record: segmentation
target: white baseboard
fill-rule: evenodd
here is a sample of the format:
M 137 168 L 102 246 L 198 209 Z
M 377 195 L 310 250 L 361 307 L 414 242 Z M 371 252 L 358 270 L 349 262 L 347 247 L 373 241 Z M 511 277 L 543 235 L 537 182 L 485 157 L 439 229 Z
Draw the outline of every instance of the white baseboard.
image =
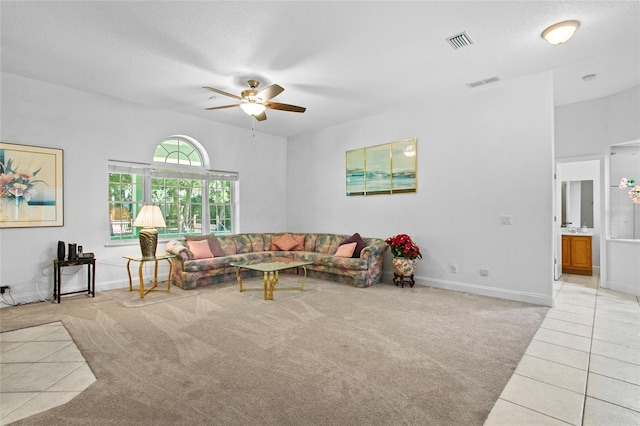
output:
M 640 297 L 640 288 L 632 286 L 626 284 L 608 280 L 607 283 L 607 287 L 608 289 L 628 294 L 638 297 Z
M 47 289 L 40 292 L 34 291 L 25 293 L 13 294 L 9 291 L 5 292 L 0 299 L 3 303 L 0 303 L 0 308 L 3 308 L 15 305 L 22 304 L 42 302 L 48 301 L 53 302 L 53 292 L 52 288 L 45 288 Z M 107 282 L 102 282 L 96 285 L 95 293 L 122 288 L 128 288 L 129 284 L 128 279 L 126 280 L 118 280 Z M 64 293 L 78 291 L 79 292 L 87 289 L 86 283 L 81 286 L 65 286 L 63 290 Z M 83 294 L 81 292 L 75 295 Z M 65 295 L 60 298 L 64 299 Z
M 424 285 L 432 287 L 475 294 L 492 297 L 551 307 L 555 304 L 552 294 L 548 296 L 539 294 L 517 291 L 506 289 L 484 286 L 473 284 L 416 276 L 415 279 L 416 285 Z M 389 281 L 392 282 L 392 275 L 389 275 Z

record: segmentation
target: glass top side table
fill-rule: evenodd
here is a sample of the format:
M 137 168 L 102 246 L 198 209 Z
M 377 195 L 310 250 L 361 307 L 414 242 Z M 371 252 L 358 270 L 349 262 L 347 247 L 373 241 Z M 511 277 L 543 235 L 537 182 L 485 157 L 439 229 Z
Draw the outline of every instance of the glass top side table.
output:
M 139 277 L 140 287 L 139 285 L 140 298 L 143 298 L 148 292 L 153 291 L 170 292 L 172 268 L 171 259 L 175 257 L 174 255 L 166 253 L 162 254 L 159 253 L 152 257 L 145 257 L 138 255 L 126 255 L 122 258 L 128 259 L 127 264 L 127 269 L 129 280 L 129 287 L 130 291 L 134 290 L 132 283 L 132 277 L 130 267 L 131 262 L 139 262 Z M 158 289 L 158 262 L 165 259 L 169 264 L 169 272 L 167 280 L 167 289 Z M 154 278 L 151 286 L 146 289 L 145 290 L 143 274 L 143 267 L 145 262 L 154 262 Z

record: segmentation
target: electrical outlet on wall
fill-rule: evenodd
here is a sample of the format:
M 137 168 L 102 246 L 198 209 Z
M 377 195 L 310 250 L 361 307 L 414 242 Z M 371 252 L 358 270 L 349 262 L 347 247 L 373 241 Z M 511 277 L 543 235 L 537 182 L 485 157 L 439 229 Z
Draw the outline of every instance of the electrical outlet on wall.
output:
M 457 273 L 457 265 L 453 264 L 451 266 L 451 272 L 453 273 Z
M 489 274 L 489 269 L 485 268 L 481 268 L 480 271 L 480 275 L 484 276 L 488 276 Z
M 501 225 L 511 225 L 512 223 L 512 216 L 510 215 L 503 215 L 500 217 L 500 221 Z

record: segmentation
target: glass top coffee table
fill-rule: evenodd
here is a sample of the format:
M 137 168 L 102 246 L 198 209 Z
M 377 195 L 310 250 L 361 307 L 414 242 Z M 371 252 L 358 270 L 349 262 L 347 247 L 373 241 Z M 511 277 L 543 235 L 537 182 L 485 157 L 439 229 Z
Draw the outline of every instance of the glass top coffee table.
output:
M 241 262 L 234 262 L 230 265 L 237 268 L 236 275 L 240 292 L 251 290 L 261 290 L 258 288 L 253 288 L 243 289 L 242 278 L 240 273 L 242 269 L 247 269 L 255 271 L 263 272 L 263 282 L 264 300 L 273 300 L 273 290 L 304 290 L 304 283 L 307 275 L 306 266 L 314 263 L 309 261 L 299 261 L 287 258 L 273 258 L 267 259 L 257 263 Z M 300 268 L 304 271 L 302 278 L 300 287 L 276 287 L 279 281 L 279 272 L 287 269 Z

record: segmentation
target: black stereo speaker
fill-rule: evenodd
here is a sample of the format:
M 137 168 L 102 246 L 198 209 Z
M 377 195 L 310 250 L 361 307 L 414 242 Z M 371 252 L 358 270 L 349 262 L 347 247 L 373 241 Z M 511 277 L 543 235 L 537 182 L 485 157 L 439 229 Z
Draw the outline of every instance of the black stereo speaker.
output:
M 69 243 L 68 246 L 68 260 L 77 260 L 77 251 L 76 253 L 77 244 L 73 243 Z
M 62 261 L 64 260 L 65 256 L 65 243 L 62 241 L 58 241 L 57 250 L 57 260 Z

